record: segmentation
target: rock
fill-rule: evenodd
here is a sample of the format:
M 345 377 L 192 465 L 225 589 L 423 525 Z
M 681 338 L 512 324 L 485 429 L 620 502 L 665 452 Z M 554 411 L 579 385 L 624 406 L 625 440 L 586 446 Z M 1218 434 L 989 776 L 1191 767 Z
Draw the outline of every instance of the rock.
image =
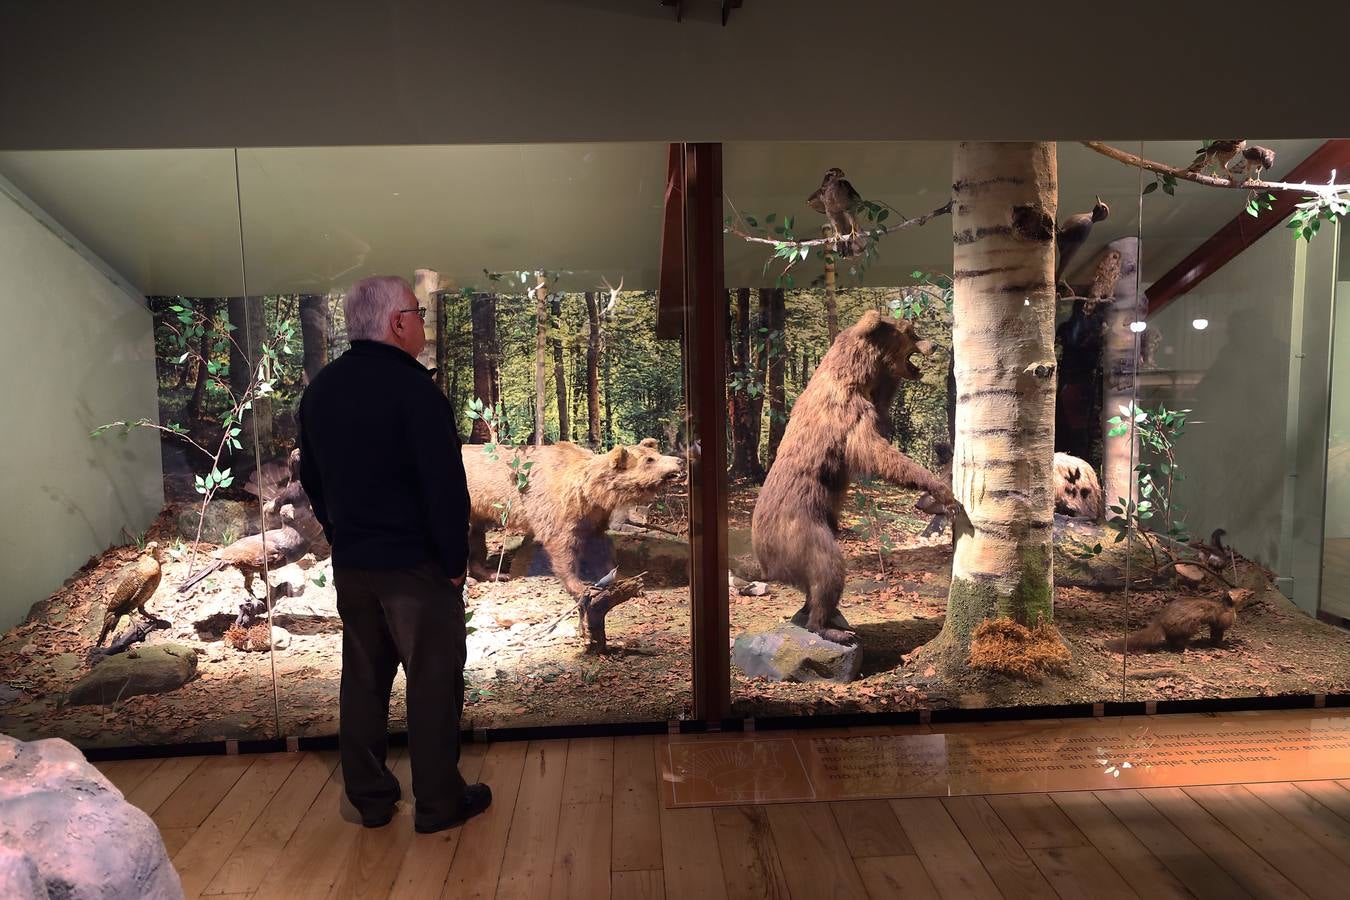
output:
M 272 626 L 271 631 L 271 646 L 274 651 L 285 650 L 291 645 L 292 639 L 292 634 L 280 626 Z
M 83 661 L 79 654 L 72 652 L 59 654 L 51 659 L 51 665 L 58 672 L 71 672 L 77 670 L 83 665 Z
M 130 696 L 171 691 L 180 687 L 192 678 L 197 669 L 197 655 L 191 647 L 176 642 L 138 646 L 122 654 L 106 657 L 85 675 L 71 690 L 68 700 L 73 705 L 110 704 Z
M 155 824 L 145 813 L 127 803 L 118 790 L 87 762 L 76 748 L 64 740 L 50 739 L 26 743 L 0 734 L 0 896 L 18 898 L 69 898 L 142 898 L 160 900 L 184 897 L 179 877 L 171 865 Z
M 1206 578 L 1205 572 L 1201 567 L 1190 564 L 1180 564 L 1175 567 L 1176 573 L 1180 579 L 1197 586 L 1203 584 Z
M 222 544 L 259 532 L 260 512 L 257 501 L 214 500 L 207 506 L 205 516 L 201 523 L 201 541 Z M 178 509 L 175 518 L 175 529 L 183 540 L 190 543 L 196 536 L 201 509 L 199 505 L 185 504 Z
M 341 632 L 342 625 L 336 606 L 336 593 L 330 589 L 308 592 L 303 599 L 289 597 L 278 600 L 273 607 L 272 623 L 294 634 L 309 635 Z
M 11 703 L 24 697 L 24 692 L 6 683 L 0 683 L 0 705 Z
M 860 671 L 862 657 L 860 647 L 836 644 L 793 624 L 785 623 L 764 631 L 742 633 L 734 642 L 731 661 L 750 677 L 762 676 L 775 681 L 807 682 L 825 680 L 845 683 L 856 679 Z

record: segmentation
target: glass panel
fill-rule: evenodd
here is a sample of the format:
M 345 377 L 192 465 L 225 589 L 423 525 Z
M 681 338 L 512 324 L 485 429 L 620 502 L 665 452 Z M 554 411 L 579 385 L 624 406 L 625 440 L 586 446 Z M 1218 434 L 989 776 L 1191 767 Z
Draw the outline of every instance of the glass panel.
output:
M 422 365 L 431 366 L 456 415 L 473 502 L 465 728 L 663 720 L 681 717 L 689 707 L 688 505 L 679 455 L 686 443 L 680 301 L 663 310 L 657 296 L 667 149 L 664 143 L 546 146 L 288 148 L 239 151 L 249 292 L 264 297 L 267 314 L 302 323 L 282 367 L 269 454 L 279 461 L 295 446 L 295 408 L 305 377 L 351 348 L 344 297 L 358 279 L 387 274 L 407 279 L 426 315 Z M 283 573 L 296 596 L 279 599 L 273 620 L 288 632 L 276 653 L 283 734 L 307 736 L 336 733 L 342 635 L 330 550 L 315 540 L 311 505 L 300 491 L 296 515 L 309 523 L 314 553 Z M 608 614 L 605 651 L 578 634 L 577 602 L 552 571 L 552 557 L 575 556 L 573 592 L 594 597 L 590 585 L 616 567 L 618 586 L 595 601 L 594 623 L 603 622 L 604 601 L 632 596 Z M 404 727 L 406 679 L 400 670 L 393 687 L 392 728 Z M 627 579 L 642 575 L 642 592 Z
M 1338 233 L 1339 253 L 1332 338 L 1330 393 L 1330 417 L 1326 463 L 1326 495 L 1325 530 L 1319 614 L 1343 626 L 1350 621 L 1350 240 Z
M 1133 367 L 1108 380 L 1105 332 L 1125 315 L 1137 299 L 1132 265 L 1138 246 L 1139 172 L 1078 145 L 827 144 L 734 143 L 726 146 L 729 464 L 733 479 L 728 514 L 732 564 L 733 708 L 747 715 L 1053 705 L 1118 699 L 1122 692 L 1120 663 L 1102 644 L 1122 634 L 1125 550 L 1101 524 L 1101 468 L 1114 446 L 1105 436 L 1108 401 L 1133 394 Z M 1042 210 L 1053 204 L 1065 229 L 1078 217 L 1083 240 L 1068 254 L 1057 302 L 1051 222 Z M 965 504 L 953 577 L 953 527 L 941 500 L 955 468 L 955 496 Z M 1056 152 L 1058 178 L 1036 179 L 1049 151 Z M 831 242 L 827 220 L 862 237 Z
M 1308 243 L 1276 219 L 1267 232 L 1243 210 L 1250 193 L 1181 183 L 1172 197 L 1156 192 L 1144 198 L 1146 240 L 1142 275 L 1150 300 L 1139 388 L 1141 496 L 1150 478 L 1154 513 L 1136 542 L 1150 558 L 1147 583 L 1132 592 L 1128 691 L 1132 699 L 1153 700 L 1267 696 L 1344 690 L 1350 675 L 1350 635 L 1316 620 L 1328 402 L 1327 393 L 1336 238 L 1330 226 Z M 1283 176 L 1314 153 L 1322 141 L 1252 141 L 1276 152 L 1275 175 Z M 1148 143 L 1146 157 L 1184 167 L 1203 142 Z M 1177 275 L 1206 271 L 1216 261 L 1215 246 L 1237 251 L 1204 279 L 1175 288 Z M 1326 184 L 1328 173 L 1306 175 L 1306 180 Z
M 258 530 L 257 507 L 243 487 L 254 448 L 231 429 L 235 382 L 247 372 L 229 346 L 249 330 L 228 299 L 243 294 L 236 181 L 232 150 L 1 153 L 0 288 L 10 326 L 4 329 L 6 383 L 33 387 L 6 391 L 0 404 L 11 427 L 0 447 L 7 515 L 0 560 L 8 597 L 0 616 L 0 731 L 22 737 L 63 736 L 83 746 L 118 746 L 275 737 L 276 715 L 268 653 L 233 654 L 221 640 L 238 611 L 238 571 L 214 571 L 213 550 Z

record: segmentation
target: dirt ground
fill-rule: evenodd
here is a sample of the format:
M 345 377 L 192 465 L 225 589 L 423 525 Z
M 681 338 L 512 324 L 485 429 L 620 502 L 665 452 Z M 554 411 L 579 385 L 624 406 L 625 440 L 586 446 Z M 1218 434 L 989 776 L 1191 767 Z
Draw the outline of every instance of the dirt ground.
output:
M 1064 584 L 1056 589 L 1055 621 L 1073 657 L 1064 673 L 1036 682 L 969 671 L 947 681 L 909 655 L 941 630 L 951 559 L 949 537 L 919 538 L 924 521 L 912 512 L 913 493 L 864 486 L 858 489 L 883 511 L 895 550 L 882 554 L 851 507 L 840 538 L 852 573 L 842 608 L 864 647 L 862 677 L 848 685 L 773 683 L 732 670 L 733 712 L 757 716 L 1111 701 L 1246 697 L 1350 691 L 1350 634 L 1309 617 L 1274 590 L 1260 567 L 1240 562 L 1237 580 L 1257 593 L 1239 611 L 1237 624 L 1219 648 L 1202 636 L 1181 653 L 1164 651 L 1125 658 L 1106 649 L 1106 642 L 1141 624 L 1173 595 L 1168 591 L 1097 590 Z M 304 586 L 301 596 L 279 600 L 276 619 L 289 631 L 289 645 L 270 654 L 235 651 L 219 638 L 243 595 L 238 573 L 216 573 L 189 595 L 174 593 L 189 571 L 187 559 L 169 561 L 151 609 L 175 623 L 149 640 L 187 643 L 198 652 L 197 676 L 173 692 L 125 698 L 110 706 L 68 706 L 62 698 L 87 670 L 86 655 L 98 633 L 104 596 L 119 568 L 136 556 L 134 548 L 120 546 L 93 560 L 0 640 L 0 731 L 20 737 L 65 736 L 86 747 L 335 733 L 341 644 L 329 562 L 309 559 L 273 573 L 273 582 Z M 471 618 L 465 723 L 474 728 L 678 719 L 690 715 L 689 604 L 683 562 L 688 547 L 665 533 L 619 536 L 621 575 L 640 565 L 649 571 L 647 591 L 609 614 L 610 649 L 602 654 L 586 652 L 568 599 L 553 577 L 541 576 L 472 585 L 466 596 Z M 771 584 L 767 596 L 730 596 L 731 636 L 771 626 L 791 616 L 803 602 L 796 590 Z M 754 489 L 735 488 L 728 513 L 732 560 L 746 556 Z M 171 517 L 163 517 L 150 536 L 172 541 Z M 403 721 L 401 676 L 394 694 L 395 728 Z M 526 569 L 528 550 L 507 559 L 522 574 Z

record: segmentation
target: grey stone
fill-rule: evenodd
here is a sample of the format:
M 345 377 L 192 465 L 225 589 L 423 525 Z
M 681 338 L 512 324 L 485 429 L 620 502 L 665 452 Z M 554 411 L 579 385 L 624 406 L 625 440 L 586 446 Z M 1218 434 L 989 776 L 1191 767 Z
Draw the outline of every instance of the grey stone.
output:
M 274 651 L 286 650 L 291 645 L 292 639 L 292 634 L 280 626 L 273 626 L 271 630 L 271 646 Z
M 73 705 L 110 704 L 127 697 L 143 694 L 170 692 L 188 682 L 197 670 L 197 654 L 192 648 L 177 642 L 138 646 L 122 654 L 106 657 L 93 668 L 72 688 L 68 700 Z
M 156 826 L 144 812 L 127 803 L 119 791 L 68 742 L 54 738 L 27 743 L 0 734 L 0 897 L 83 900 L 95 898 L 142 898 L 160 900 L 184 897 L 179 877 L 171 865 Z
M 274 603 L 271 622 L 293 634 L 310 635 L 341 632 L 342 625 L 336 605 L 336 593 L 329 588 L 321 591 L 308 591 L 304 599 L 288 597 L 280 599 Z
M 762 676 L 770 680 L 798 682 L 820 681 L 849 682 L 858 678 L 862 660 L 860 647 L 836 644 L 793 624 L 783 623 L 767 630 L 742 633 L 734 642 L 731 661 L 750 677 Z
M 24 692 L 6 683 L 0 683 L 0 704 L 8 704 L 24 697 Z
M 214 500 L 206 508 L 205 516 L 201 520 L 201 540 L 218 544 L 228 543 L 259 531 L 260 507 L 256 501 Z M 196 538 L 201 506 L 186 504 L 178 509 L 175 520 L 176 531 L 184 541 L 191 542 Z

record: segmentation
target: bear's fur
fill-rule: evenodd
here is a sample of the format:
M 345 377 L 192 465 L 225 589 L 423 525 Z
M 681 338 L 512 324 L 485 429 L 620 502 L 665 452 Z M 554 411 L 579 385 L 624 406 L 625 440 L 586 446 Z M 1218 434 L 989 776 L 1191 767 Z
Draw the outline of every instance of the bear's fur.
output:
M 579 598 L 587 589 L 579 574 L 578 552 L 585 541 L 604 532 L 615 509 L 647 503 L 684 471 L 680 458 L 661 455 L 653 438 L 632 446 L 619 446 L 601 456 L 569 442 L 520 450 L 522 461 L 530 463 L 528 486 L 520 492 L 509 462 L 516 451 L 500 446 L 493 461 L 480 445 L 467 445 L 461 448 L 470 497 L 470 574 L 481 580 L 492 577 L 487 567 L 486 530 L 502 525 L 502 513 L 510 504 L 506 528 L 531 535 L 547 551 L 555 572 L 568 592 Z
M 915 353 L 930 355 L 934 345 L 918 336 L 911 321 L 893 319 L 872 310 L 839 334 L 794 405 L 775 460 L 757 500 L 752 519 L 752 545 L 764 578 L 795 586 L 806 594 L 806 603 L 799 615 L 808 629 L 832 641 L 851 644 L 855 639 L 837 612 L 845 580 L 845 561 L 836 541 L 840 510 L 852 477 L 874 475 L 901 486 L 928 491 L 942 507 L 956 507 L 949 481 L 941 480 L 901 452 L 881 435 L 888 429 L 884 416 L 902 379 L 917 380 L 921 373 L 909 358 Z
M 1100 520 L 1103 510 L 1101 490 L 1096 473 L 1091 465 L 1080 458 L 1061 452 L 1055 452 L 1054 459 L 1055 498 L 1054 503 L 1055 512 L 1068 516 Z

